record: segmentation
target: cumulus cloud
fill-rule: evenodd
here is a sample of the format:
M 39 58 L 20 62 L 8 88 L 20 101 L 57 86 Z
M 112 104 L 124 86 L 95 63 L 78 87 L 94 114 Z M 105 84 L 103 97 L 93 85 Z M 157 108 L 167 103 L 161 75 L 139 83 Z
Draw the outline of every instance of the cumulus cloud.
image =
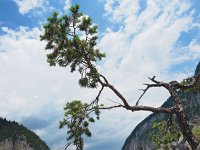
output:
M 100 71 L 115 85 L 127 99 L 130 103 L 134 105 L 141 92 L 137 90 L 143 88 L 142 83 L 148 82 L 147 77 L 155 75 L 160 79 L 169 81 L 173 79 L 180 80 L 185 77 L 194 73 L 182 71 L 178 73 L 170 70 L 173 66 L 186 61 L 198 61 L 200 56 L 198 39 L 192 38 L 188 45 L 183 47 L 177 44 L 182 34 L 190 31 L 194 26 L 194 12 L 189 1 L 181 0 L 154 0 L 145 1 L 145 6 L 141 6 L 140 0 L 129 0 L 123 1 L 105 0 L 105 16 L 109 17 L 110 21 L 119 28 L 107 28 L 99 42 L 98 47 L 105 52 L 107 56 L 103 63 L 98 66 Z M 78 74 L 70 74 L 68 69 L 55 67 L 51 69 L 46 62 L 44 47 L 46 43 L 39 41 L 39 36 L 42 31 L 38 28 L 33 28 L 21 27 L 17 30 L 13 30 L 3 26 L 4 34 L 0 36 L 0 72 L 1 76 L 0 81 L 0 112 L 2 116 L 14 120 L 27 124 L 31 122 L 44 121 L 38 126 L 30 126 L 37 133 L 54 149 L 60 147 L 65 141 L 65 130 L 58 130 L 58 121 L 62 119 L 63 114 L 62 109 L 67 100 L 78 99 L 89 101 L 94 98 L 98 90 L 80 89 L 77 84 Z M 93 137 L 86 142 L 87 149 L 102 149 L 101 144 L 105 145 L 114 143 L 119 148 L 136 125 L 140 121 L 150 113 L 143 112 L 128 112 L 121 109 L 108 112 L 104 111 L 101 116 L 101 120 L 91 126 Z M 155 106 L 159 106 L 166 100 L 169 95 L 164 89 L 153 89 L 141 99 L 141 104 Z M 105 91 L 101 97 L 104 103 L 112 103 L 109 99 L 113 101 L 118 101 L 117 97 L 110 91 Z M 20 10 L 26 13 L 34 7 L 26 7 L 30 9 Z M 37 5 L 33 4 L 31 6 L 38 7 L 42 2 L 36 1 Z M 67 8 L 71 1 L 65 0 Z
M 111 21 L 114 22 L 119 22 L 128 17 L 132 16 L 136 13 L 137 13 L 140 7 L 139 6 L 139 2 L 138 0 L 134 1 L 124 1 L 116 0 L 118 1 L 112 0 L 107 0 L 105 4 L 105 12 L 106 10 L 105 16 L 108 16 Z
M 0 36 L 0 72 L 1 76 L 0 81 L 0 112 L 2 117 L 6 117 L 11 120 L 15 120 L 19 122 L 24 122 L 28 125 L 27 121 L 31 122 L 39 120 L 43 120 L 43 126 L 37 127 L 30 127 L 36 130 L 44 131 L 39 133 L 48 133 L 48 136 L 41 136 L 44 138 L 51 137 L 52 139 L 49 143 L 48 139 L 47 142 L 51 147 L 51 142 L 53 140 L 54 133 L 46 130 L 55 130 L 56 133 L 58 129 L 58 121 L 62 119 L 63 115 L 63 106 L 68 100 L 86 98 L 88 94 L 84 94 L 85 90 L 79 90 L 77 82 L 78 74 L 71 75 L 68 70 L 55 67 L 51 69 L 46 62 L 44 46 L 45 44 L 44 42 L 40 42 L 39 37 L 41 30 L 37 28 L 20 27 L 17 31 L 10 29 L 6 27 L 3 27 L 2 30 L 4 34 Z M 50 127 L 49 128 L 45 127 L 47 121 Z M 76 94 L 80 95 L 81 96 L 76 96 Z M 85 95 L 83 98 L 81 95 Z M 65 140 L 65 137 L 62 138 Z
M 102 66 L 100 66 L 101 70 L 118 89 L 123 93 L 130 103 L 134 105 L 137 99 L 141 93 L 137 90 L 143 88 L 142 83 L 149 82 L 147 77 L 156 75 L 161 80 L 167 81 L 174 80 L 180 81 L 185 77 L 193 74 L 190 67 L 190 72 L 184 70 L 177 72 L 171 69 L 178 64 L 187 62 L 194 63 L 193 72 L 199 59 L 199 43 L 191 39 L 191 43 L 185 47 L 178 44 L 179 40 L 183 33 L 191 32 L 189 31 L 194 28 L 193 24 L 196 24 L 194 17 L 194 12 L 189 1 L 181 0 L 170 1 L 164 0 L 160 0 L 152 1 L 154 0 L 145 1 L 145 6 L 141 6 L 140 0 L 132 1 L 133 0 L 122 1 L 115 1 L 105 0 L 105 14 L 112 23 L 117 25 L 119 27 L 113 26 L 116 28 L 109 27 L 103 35 L 99 44 L 99 48 L 106 52 L 107 56 Z M 166 100 L 169 95 L 164 89 L 153 89 L 143 97 L 141 104 L 153 106 L 159 106 Z M 145 117 L 140 113 L 131 117 L 120 111 L 116 116 L 124 118 L 115 124 L 121 124 L 124 120 L 127 124 L 132 124 L 131 121 Z M 126 126 L 126 134 L 130 133 L 134 126 Z M 108 94 L 105 95 L 108 97 L 112 97 L 111 99 L 117 100 Z M 123 130 L 122 126 L 118 131 Z
M 176 64 L 177 60 L 182 57 L 176 48 L 176 44 L 180 37 L 183 32 L 188 32 L 192 27 L 193 19 L 192 12 L 193 12 L 190 8 L 190 3 L 185 1 L 180 1 L 171 1 L 170 3 L 166 1 L 147 1 L 147 5 L 145 9 L 141 11 L 139 5 L 139 1 L 133 1 L 136 3 L 132 9 L 132 5 L 125 5 L 128 3 L 134 3 L 131 1 L 122 1 L 114 3 L 112 8 L 114 12 L 108 11 L 111 10 L 107 8 L 111 1 L 106 1 L 105 10 L 107 10 L 106 14 L 109 14 L 112 20 L 121 19 L 119 31 L 114 30 L 110 29 L 106 32 L 104 34 L 103 38 L 101 39 L 100 46 L 108 55 L 107 59 L 104 66 L 106 68 L 116 68 L 120 73 L 122 77 L 126 76 L 125 73 L 132 74 L 135 72 L 141 76 L 146 74 L 150 75 L 153 73 L 162 77 L 161 72 L 166 72 L 171 66 Z M 126 7 L 125 11 L 117 11 L 120 9 Z M 141 13 L 137 13 L 140 9 Z M 115 65 L 117 61 L 119 63 Z M 114 59 L 109 59 L 112 57 Z
M 27 13 L 31 10 L 35 8 L 43 7 L 43 5 L 45 2 L 45 0 L 12 0 L 18 5 L 19 9 L 19 12 L 22 14 L 26 14 Z
M 2 116 L 7 118 L 10 120 L 14 120 L 22 123 L 33 130 L 54 149 L 64 146 L 66 133 L 65 129 L 61 130 L 58 129 L 58 123 L 63 117 L 63 112 L 62 110 L 64 105 L 68 100 L 77 99 L 81 99 L 87 101 L 91 101 L 95 96 L 98 91 L 94 90 L 80 89 L 77 84 L 78 74 L 70 74 L 68 69 L 54 68 L 50 68 L 46 62 L 44 47 L 45 43 L 39 41 L 39 36 L 42 31 L 38 28 L 21 27 L 17 30 L 13 30 L 6 27 L 3 27 L 4 34 L 0 36 L 0 65 L 1 69 L 0 72 L 1 76 L 0 81 L 1 84 L 0 89 L 0 112 Z M 117 128 L 113 126 L 113 115 L 118 117 L 117 123 L 123 115 L 122 111 L 118 112 L 114 112 L 109 114 L 105 113 L 102 114 L 102 120 L 93 126 L 91 126 L 94 136 L 92 140 L 97 142 L 92 144 L 88 141 L 87 145 L 88 149 L 95 146 L 99 141 L 103 142 L 105 138 L 105 134 L 102 133 L 102 123 L 104 128 L 111 131 L 113 140 L 118 137 L 120 132 L 116 132 L 120 127 Z M 104 97 L 114 97 L 109 91 Z M 134 120 L 130 118 L 126 120 Z M 125 137 L 126 135 L 120 137 Z
M 195 56 L 195 54 L 198 59 L 200 56 L 200 43 L 196 40 L 198 39 L 194 39 L 190 42 L 189 46 L 189 50 L 193 52 L 194 54 L 194 58 Z
M 64 10 L 69 10 L 69 9 L 71 6 L 71 0 L 65 0 Z

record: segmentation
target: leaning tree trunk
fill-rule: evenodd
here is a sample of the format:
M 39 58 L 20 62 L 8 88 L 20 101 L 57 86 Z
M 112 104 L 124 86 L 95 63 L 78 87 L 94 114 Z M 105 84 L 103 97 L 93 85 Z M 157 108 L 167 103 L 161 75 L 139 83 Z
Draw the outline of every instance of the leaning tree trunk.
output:
M 173 82 L 169 83 L 169 84 L 165 86 L 169 91 L 171 95 L 174 99 L 174 105 L 176 109 L 176 113 L 177 119 L 181 132 L 183 136 L 187 141 L 190 145 L 192 149 L 192 150 L 196 150 L 199 143 L 199 142 L 194 136 L 189 125 L 189 121 L 184 112 L 184 109 L 180 98 L 173 84 L 175 83 Z
M 196 150 L 199 142 L 197 140 L 194 136 L 189 125 L 189 122 L 183 110 L 181 111 L 180 111 L 176 114 L 178 122 L 181 132 L 183 135 L 183 136 L 187 141 L 190 145 L 192 149 L 192 150 Z

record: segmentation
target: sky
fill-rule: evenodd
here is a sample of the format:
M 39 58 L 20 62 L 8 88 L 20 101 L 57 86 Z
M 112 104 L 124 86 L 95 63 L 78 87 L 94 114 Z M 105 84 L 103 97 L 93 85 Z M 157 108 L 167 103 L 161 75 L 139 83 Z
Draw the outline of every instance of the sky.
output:
M 109 80 L 126 98 L 130 104 L 134 105 L 141 93 L 138 89 L 145 88 L 142 83 L 149 83 L 148 77 L 156 76 L 159 80 L 168 81 L 175 80 L 180 81 L 186 77 L 192 76 L 200 59 L 200 5 L 199 0 L 89 0 L 0 0 L 0 116 L 9 120 L 14 120 L 24 125 L 39 135 L 49 146 L 53 150 L 59 150 L 65 145 L 66 139 L 66 129 L 58 129 L 59 121 L 63 119 L 63 107 L 69 100 L 78 99 L 89 102 L 94 99 L 97 94 L 99 89 L 94 90 L 81 88 L 78 85 L 79 73 L 70 74 L 69 68 L 50 67 L 46 61 L 45 41 L 41 42 L 39 36 L 44 32 L 42 27 L 46 22 L 46 18 L 56 11 L 61 15 L 69 13 L 69 7 L 76 3 L 80 4 L 81 10 L 87 15 L 92 17 L 94 23 L 98 25 L 99 29 L 98 34 L 98 47 L 101 51 L 106 53 L 106 58 L 101 62 L 97 63 L 100 72 L 106 76 Z M 101 113 L 100 120 L 90 126 L 93 136 L 90 138 L 85 138 L 85 150 L 116 150 L 121 149 L 126 139 L 130 134 L 136 125 L 147 116 L 150 112 L 130 112 L 123 109 L 104 111 Z M 160 88 L 158 89 L 151 89 L 143 98 L 139 104 L 158 107 L 170 96 L 165 89 Z M 120 102 L 111 91 L 107 90 L 101 96 L 102 103 L 110 103 L 109 99 L 116 102 Z

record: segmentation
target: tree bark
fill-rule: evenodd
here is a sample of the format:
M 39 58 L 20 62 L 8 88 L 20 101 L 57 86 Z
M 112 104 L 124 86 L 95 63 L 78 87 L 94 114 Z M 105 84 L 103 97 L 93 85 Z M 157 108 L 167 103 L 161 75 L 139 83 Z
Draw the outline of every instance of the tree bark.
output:
M 168 90 L 173 98 L 174 98 L 174 105 L 176 108 L 176 113 L 177 119 L 181 132 L 187 141 L 190 145 L 192 149 L 192 150 L 196 150 L 199 143 L 199 142 L 195 137 L 193 134 L 191 129 L 189 125 L 189 121 L 187 117 L 184 112 L 184 109 L 179 96 L 177 93 L 176 89 L 173 84 L 175 83 L 176 84 L 175 82 L 170 82 L 169 84 L 165 85 L 166 89 L 168 89 Z
M 189 125 L 189 121 L 184 112 L 184 109 L 180 98 L 177 92 L 177 89 L 187 89 L 194 86 L 200 79 L 200 75 L 196 76 L 191 78 L 191 83 L 183 85 L 179 83 L 176 81 L 172 81 L 168 83 L 166 83 L 159 81 L 155 80 L 155 75 L 153 78 L 149 78 L 150 80 L 154 82 L 154 84 L 144 84 L 147 86 L 146 89 L 144 89 L 142 94 L 137 101 L 135 106 L 130 106 L 126 100 L 118 90 L 113 87 L 115 86 L 110 85 L 107 80 L 104 76 L 100 76 L 105 80 L 105 83 L 103 83 L 100 79 L 102 86 L 109 87 L 122 101 L 124 105 L 118 105 L 110 107 L 104 108 L 101 109 L 108 109 L 112 108 L 123 107 L 127 109 L 127 110 L 136 111 L 141 111 L 141 110 L 145 111 L 149 111 L 161 113 L 175 114 L 177 118 L 178 123 L 180 128 L 181 133 L 182 133 L 184 138 L 186 139 L 190 146 L 191 146 L 192 150 L 196 150 L 198 146 L 199 142 L 195 137 L 193 134 L 191 129 Z M 163 107 L 157 108 L 145 106 L 142 106 L 138 105 L 140 100 L 149 88 L 151 88 L 152 87 L 163 87 L 167 89 L 172 97 L 173 97 L 173 107 L 169 108 L 161 108 Z
M 191 129 L 189 125 L 189 122 L 184 112 L 182 111 L 181 111 L 176 114 L 178 122 L 181 132 L 183 135 L 183 137 L 185 137 L 187 141 L 190 145 L 192 149 L 192 150 L 196 150 L 199 142 L 197 140 L 192 133 Z

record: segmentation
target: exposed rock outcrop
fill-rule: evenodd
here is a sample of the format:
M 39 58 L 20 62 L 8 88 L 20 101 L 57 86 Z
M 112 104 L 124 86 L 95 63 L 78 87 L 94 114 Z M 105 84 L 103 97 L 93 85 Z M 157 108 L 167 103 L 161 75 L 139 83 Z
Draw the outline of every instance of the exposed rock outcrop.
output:
M 1 141 L 0 144 L 0 150 L 34 150 L 28 143 L 25 137 L 20 137 L 19 139 L 13 140 L 12 138 L 8 138 Z
M 33 132 L 22 125 L 19 125 L 17 122 L 13 121 L 7 121 L 6 119 L 0 118 L 0 150 L 50 150 L 49 148 L 44 141 L 43 141 Z

